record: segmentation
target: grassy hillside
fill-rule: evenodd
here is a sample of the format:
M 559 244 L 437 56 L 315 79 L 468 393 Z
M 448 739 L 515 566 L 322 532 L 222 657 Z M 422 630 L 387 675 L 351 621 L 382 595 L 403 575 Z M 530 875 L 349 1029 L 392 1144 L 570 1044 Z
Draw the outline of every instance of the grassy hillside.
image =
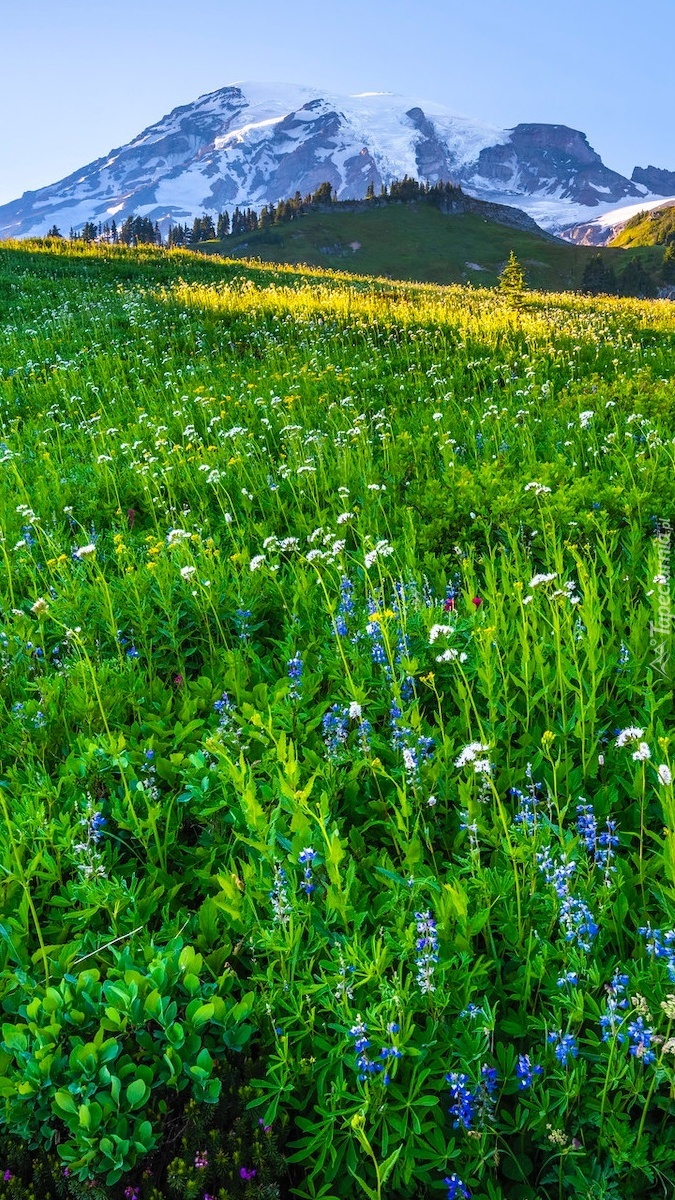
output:
M 675 518 L 675 308 L 668 304 L 533 293 L 515 306 L 499 292 L 240 264 L 186 253 L 59 244 L 0 247 L 0 1197 L 11 1200 L 467 1200 L 641 1200 L 672 1194 L 674 1153 L 675 831 L 671 542 Z
M 512 248 L 524 266 L 530 286 L 553 291 L 578 289 L 587 260 L 598 252 L 595 248 L 573 246 L 482 219 L 473 213 L 446 215 L 429 204 L 393 204 L 359 212 L 341 210 L 337 204 L 333 211 L 308 213 L 300 219 L 265 230 L 229 237 L 223 242 L 201 243 L 200 251 L 252 258 L 272 263 L 303 263 L 372 275 L 436 283 L 469 282 L 478 287 L 494 285 Z M 618 267 L 625 259 L 608 249 L 602 255 Z
M 659 209 L 637 215 L 627 223 L 611 242 L 611 246 L 617 248 L 629 248 L 662 246 L 670 242 L 675 242 L 675 204 L 665 209 Z

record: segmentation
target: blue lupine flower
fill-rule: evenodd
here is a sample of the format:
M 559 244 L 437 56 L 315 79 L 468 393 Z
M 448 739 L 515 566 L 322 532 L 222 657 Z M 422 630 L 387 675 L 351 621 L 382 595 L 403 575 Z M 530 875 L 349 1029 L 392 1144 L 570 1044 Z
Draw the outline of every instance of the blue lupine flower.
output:
M 348 710 L 343 710 L 339 704 L 335 703 L 327 710 L 322 719 L 324 741 L 329 754 L 336 755 L 340 749 L 344 747 L 347 740 L 349 724 Z
M 576 897 L 566 896 L 561 906 L 559 917 L 561 925 L 565 932 L 565 937 L 568 942 L 575 942 L 580 949 L 589 952 L 593 938 L 597 935 L 599 928 L 585 902 Z
M 578 1047 L 575 1039 L 573 1035 L 553 1032 L 548 1035 L 547 1040 L 555 1046 L 555 1057 L 560 1061 L 563 1066 L 566 1066 L 569 1058 L 578 1056 Z
M 543 1073 L 543 1069 L 541 1065 L 537 1064 L 531 1064 L 530 1055 L 520 1055 L 514 1071 L 519 1081 L 519 1088 L 522 1090 L 528 1088 L 532 1085 L 535 1076 Z
M 447 1189 L 447 1200 L 458 1200 L 459 1197 L 463 1200 L 470 1200 L 470 1192 L 458 1175 L 455 1173 L 444 1178 L 443 1182 Z
M 491 1067 L 487 1064 L 483 1064 L 481 1068 L 481 1076 L 483 1087 L 488 1097 L 493 1096 L 497 1088 L 497 1072 L 496 1068 Z
M 458 1128 L 470 1129 L 475 1115 L 475 1098 L 471 1088 L 467 1087 L 468 1079 L 467 1074 L 459 1073 L 450 1073 L 445 1077 L 450 1089 L 451 1098 L 453 1102 L 450 1106 L 448 1111 L 454 1118 L 453 1127 Z
M 354 1050 L 356 1054 L 356 1066 L 359 1072 L 359 1080 L 364 1081 L 368 1075 L 380 1073 L 383 1069 L 381 1064 L 373 1061 L 367 1052 L 371 1044 L 367 1034 L 367 1026 L 359 1017 L 356 1024 L 349 1031 L 350 1035 L 354 1040 Z
M 435 744 L 435 738 L 422 736 L 417 739 L 417 748 L 420 759 L 425 759 L 432 756 Z
M 575 985 L 578 983 L 578 976 L 576 972 L 569 971 L 557 979 L 557 987 L 563 987 L 568 984 Z
M 102 835 L 103 828 L 107 823 L 106 818 L 99 812 L 95 812 L 89 817 L 88 828 L 88 832 L 89 836 L 94 843 L 98 843 Z
M 467 1017 L 470 1019 L 474 1019 L 480 1015 L 484 1015 L 483 1009 L 471 1002 L 460 1014 L 460 1017 Z
M 288 660 L 287 667 L 287 671 L 291 684 L 288 694 L 290 699 L 296 701 L 300 699 L 300 692 L 303 669 L 303 663 L 299 654 Z
M 300 853 L 298 857 L 298 862 L 305 867 L 300 886 L 308 897 L 315 890 L 315 886 L 313 882 L 312 864 L 318 853 L 311 848 L 305 848 Z
M 519 808 L 514 818 L 514 822 L 522 826 L 526 833 L 534 834 L 537 828 L 539 807 L 541 800 L 540 795 L 541 785 L 532 781 L 531 776 L 531 767 L 528 763 L 527 773 L 530 783 L 526 794 L 514 787 L 510 789 L 510 794 L 516 797 L 519 802 Z
M 656 1060 L 656 1056 L 651 1047 L 654 1030 L 645 1026 L 643 1016 L 638 1016 L 628 1027 L 628 1033 L 630 1040 L 629 1053 L 638 1058 L 646 1065 Z
M 586 803 L 577 805 L 577 828 L 580 836 L 588 851 L 595 857 L 597 842 L 597 822 L 592 805 Z
M 366 623 L 366 632 L 371 640 L 371 657 L 373 662 L 380 665 L 387 664 L 387 657 L 382 635 L 382 629 L 379 620 L 371 620 Z M 374 600 L 368 600 L 368 610 L 371 618 L 377 614 L 378 607 Z
M 557 895 L 561 898 L 567 895 L 569 890 L 568 883 L 576 869 L 576 862 L 556 864 L 549 846 L 536 854 L 536 856 L 540 871 L 544 874 L 547 884 L 553 886 Z
M 583 803 L 577 806 L 577 829 L 595 865 L 605 872 L 605 884 L 610 885 L 609 875 L 615 868 L 613 864 L 614 850 L 619 844 L 619 839 L 616 832 L 617 825 L 615 820 L 607 819 L 605 831 L 599 833 L 596 819 L 592 804 Z
M 628 985 L 629 979 L 628 975 L 620 974 L 617 970 L 613 977 L 611 983 L 607 985 L 607 994 L 606 1011 L 600 1017 L 599 1024 L 603 1031 L 603 1041 L 609 1041 L 612 1036 L 621 1044 L 625 1040 L 625 1034 L 621 1032 L 619 1028 L 624 1018 L 619 1015 L 619 1010 L 627 1008 L 628 1000 L 623 994 Z
M 433 975 L 438 958 L 438 941 L 435 921 L 430 910 L 414 913 L 418 936 L 416 943 L 417 956 L 416 960 L 417 974 L 417 982 L 423 994 L 429 993 L 434 991 Z
M 248 641 L 250 636 L 250 623 L 253 614 L 251 610 L 240 608 L 235 609 L 234 623 L 239 639 L 243 641 Z
M 352 596 L 353 590 L 353 585 L 349 578 L 344 576 L 341 581 L 340 589 L 341 593 L 340 606 L 340 611 L 347 615 L 351 615 L 354 611 L 354 605 Z
M 348 626 L 347 617 L 354 613 L 354 605 L 352 597 L 353 585 L 346 576 L 341 579 L 340 598 L 335 624 L 338 636 L 343 637 L 348 635 Z

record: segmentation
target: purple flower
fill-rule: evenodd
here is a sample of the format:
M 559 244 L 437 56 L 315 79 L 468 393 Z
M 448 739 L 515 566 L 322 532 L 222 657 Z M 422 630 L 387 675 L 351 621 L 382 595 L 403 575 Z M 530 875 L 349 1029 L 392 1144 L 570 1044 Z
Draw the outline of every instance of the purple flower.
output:
M 240 1177 L 245 1181 L 249 1181 L 253 1179 L 256 1175 L 256 1169 L 250 1169 L 246 1167 L 242 1167 L 240 1170 Z

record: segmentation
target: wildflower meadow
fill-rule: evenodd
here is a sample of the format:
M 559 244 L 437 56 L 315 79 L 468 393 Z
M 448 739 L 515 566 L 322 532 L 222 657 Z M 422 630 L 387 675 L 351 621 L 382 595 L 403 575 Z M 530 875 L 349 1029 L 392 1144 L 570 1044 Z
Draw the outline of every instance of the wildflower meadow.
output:
M 43 242 L 0 246 L 0 657 L 2 734 L 0 741 L 0 1200 L 184 1200 L 447 1200 L 625 1200 L 673 1196 L 675 1180 L 675 804 L 672 753 L 671 539 L 675 514 L 675 310 L 672 303 L 425 286 L 197 257 L 185 252 Z

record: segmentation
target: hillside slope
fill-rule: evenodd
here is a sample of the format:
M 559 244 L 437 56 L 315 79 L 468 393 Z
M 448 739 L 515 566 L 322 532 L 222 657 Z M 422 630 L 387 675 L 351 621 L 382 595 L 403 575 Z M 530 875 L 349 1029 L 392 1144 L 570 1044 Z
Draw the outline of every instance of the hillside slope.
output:
M 572 245 L 529 230 L 504 226 L 471 212 L 448 215 L 423 202 L 372 207 L 337 205 L 321 212 L 310 212 L 299 219 L 273 228 L 202 243 L 198 250 L 232 257 L 257 258 L 269 263 L 304 264 L 372 275 L 435 283 L 470 282 L 477 286 L 493 286 L 512 249 L 523 263 L 529 285 L 546 291 L 579 289 L 586 262 L 598 252 L 595 248 Z M 624 253 L 606 249 L 601 252 L 613 264 L 624 263 Z M 658 264 L 660 255 L 645 255 L 646 266 Z
M 662 246 L 675 240 L 675 199 L 667 206 L 639 214 L 627 223 L 608 244 L 615 247 L 641 247 Z

